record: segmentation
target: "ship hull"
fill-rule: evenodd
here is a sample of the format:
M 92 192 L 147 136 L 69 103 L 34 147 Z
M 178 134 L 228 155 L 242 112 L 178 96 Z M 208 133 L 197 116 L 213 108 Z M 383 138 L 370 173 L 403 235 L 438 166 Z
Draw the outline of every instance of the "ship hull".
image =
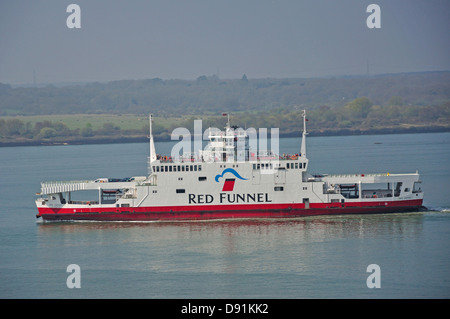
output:
M 216 205 L 204 206 L 155 207 L 123 208 L 103 208 L 99 207 L 76 209 L 75 213 L 73 208 L 62 208 L 58 209 L 50 208 L 39 208 L 39 214 L 36 216 L 41 218 L 46 221 L 159 221 L 195 220 L 228 219 L 237 218 L 289 218 L 306 216 L 329 215 L 366 214 L 380 214 L 410 212 L 414 212 L 423 209 L 422 202 L 422 198 L 418 200 L 411 200 L 388 202 L 370 202 L 348 203 L 344 205 L 322 204 L 311 204 L 309 208 L 305 208 L 304 204 L 236 205 L 230 205 L 220 206 Z

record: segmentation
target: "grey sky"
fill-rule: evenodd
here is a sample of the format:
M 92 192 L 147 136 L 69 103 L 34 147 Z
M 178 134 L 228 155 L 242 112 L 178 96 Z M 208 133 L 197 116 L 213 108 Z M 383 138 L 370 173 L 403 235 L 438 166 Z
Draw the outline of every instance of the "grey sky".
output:
M 172 79 L 194 79 L 199 76 L 219 73 L 220 78 L 240 78 L 245 73 L 248 78 L 283 77 L 315 77 L 333 75 L 353 75 L 366 74 L 366 64 L 369 60 L 370 74 L 442 70 L 450 70 L 450 23 L 448 18 L 450 0 L 278 0 L 136 0 L 124 1 L 90 0 L 0 0 L 0 82 L 15 84 L 33 82 L 33 70 L 39 83 L 74 82 L 153 78 Z M 81 6 L 81 29 L 68 29 L 66 8 L 71 2 Z M 366 8 L 371 2 L 381 6 L 381 29 L 368 29 Z

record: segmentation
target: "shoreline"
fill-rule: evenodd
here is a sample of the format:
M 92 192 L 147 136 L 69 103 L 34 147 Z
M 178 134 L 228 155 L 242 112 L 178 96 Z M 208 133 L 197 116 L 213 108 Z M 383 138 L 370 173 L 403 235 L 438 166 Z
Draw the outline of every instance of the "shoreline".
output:
M 450 126 L 443 126 L 435 125 L 433 126 L 392 127 L 368 129 L 329 129 L 313 130 L 308 132 L 308 137 L 341 136 L 372 135 L 403 134 L 430 133 L 437 133 L 450 132 Z M 99 136 L 99 137 L 67 139 L 61 140 L 28 140 L 18 139 L 5 142 L 6 141 L 0 141 L 0 147 L 38 146 L 50 146 L 73 145 L 107 144 L 132 143 L 141 143 L 148 142 L 148 136 L 123 136 L 111 137 Z M 278 134 L 280 138 L 295 137 L 301 137 L 302 131 L 300 130 L 291 132 Z M 155 137 L 155 142 L 166 142 L 171 141 L 170 136 L 166 138 L 161 138 Z

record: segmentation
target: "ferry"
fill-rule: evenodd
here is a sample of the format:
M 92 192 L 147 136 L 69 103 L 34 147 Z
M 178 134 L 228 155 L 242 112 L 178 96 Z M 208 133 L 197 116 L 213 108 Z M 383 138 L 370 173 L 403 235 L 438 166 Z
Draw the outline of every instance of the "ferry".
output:
M 300 152 L 292 155 L 278 154 L 272 150 L 259 150 L 249 142 L 250 131 L 231 126 L 229 113 L 224 130 L 207 130 L 208 143 L 204 149 L 200 147 L 197 153 L 186 152 L 172 156 L 161 156 L 156 153 L 152 130 L 152 115 L 148 116 L 150 124 L 148 171 L 147 175 L 121 179 L 101 178 L 79 181 L 43 182 L 35 202 L 38 210 L 36 217 L 46 221 L 143 221 L 200 220 L 238 218 L 289 218 L 301 216 L 412 212 L 422 209 L 423 195 L 419 173 L 397 174 L 387 173 L 371 174 L 309 174 L 308 169 L 309 163 L 306 153 L 306 112 L 302 111 L 303 127 Z

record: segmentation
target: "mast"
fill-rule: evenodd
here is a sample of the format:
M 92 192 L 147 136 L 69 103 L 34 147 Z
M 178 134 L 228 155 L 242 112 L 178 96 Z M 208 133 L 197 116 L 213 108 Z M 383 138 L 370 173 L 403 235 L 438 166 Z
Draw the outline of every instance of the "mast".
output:
M 230 126 L 230 114 L 228 113 L 222 113 L 222 116 L 227 116 L 227 123 L 225 129 L 229 128 Z
M 302 135 L 301 150 L 301 155 L 302 157 L 306 157 L 306 134 L 307 136 L 306 127 L 306 120 L 307 122 L 306 115 L 306 110 L 303 110 L 303 115 L 302 113 L 303 119 L 303 131 Z
M 149 136 L 150 140 L 149 159 L 149 170 L 151 174 L 152 172 L 152 168 L 151 163 L 155 161 L 156 159 L 156 153 L 155 148 L 152 131 L 152 114 L 149 114 Z

